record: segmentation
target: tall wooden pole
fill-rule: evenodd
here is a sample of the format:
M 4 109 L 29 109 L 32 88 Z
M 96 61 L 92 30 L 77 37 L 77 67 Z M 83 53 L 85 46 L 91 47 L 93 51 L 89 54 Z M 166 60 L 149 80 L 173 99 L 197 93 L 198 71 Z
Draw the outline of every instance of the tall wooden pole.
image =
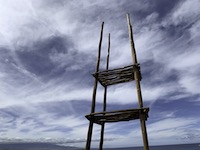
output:
M 103 148 L 104 133 L 105 123 L 103 123 L 101 127 L 101 135 L 100 139 L 99 150 L 102 150 Z M 110 34 L 109 32 L 108 41 L 108 49 L 107 60 L 106 69 L 107 71 L 109 67 L 109 63 L 110 49 Z M 104 89 L 104 97 L 103 108 L 103 112 L 107 111 L 106 110 L 106 106 L 107 96 L 107 85 Z
M 98 72 L 99 70 L 100 59 L 101 53 L 101 49 L 103 34 L 103 30 L 104 22 L 102 22 L 100 37 L 98 52 L 97 62 L 96 64 L 96 68 L 95 72 Z M 96 78 L 95 78 L 93 90 L 92 103 L 91 109 L 91 113 L 94 113 L 95 111 L 96 95 L 98 82 Z M 90 150 L 91 141 L 92 137 L 93 123 L 91 120 L 89 125 L 88 132 L 86 146 L 86 150 Z
M 129 14 L 127 14 L 127 20 L 128 24 L 129 34 L 131 49 L 132 54 L 133 64 L 137 64 L 138 63 L 137 61 L 136 52 L 133 39 L 132 27 L 131 24 Z M 143 114 L 140 114 L 140 121 L 142 132 L 144 146 L 144 150 L 149 150 L 148 140 L 146 128 L 145 117 Z M 138 99 L 139 107 L 142 108 L 143 108 L 143 104 L 141 91 L 140 82 L 140 75 L 139 71 L 135 71 L 134 73 L 134 77 L 136 85 Z

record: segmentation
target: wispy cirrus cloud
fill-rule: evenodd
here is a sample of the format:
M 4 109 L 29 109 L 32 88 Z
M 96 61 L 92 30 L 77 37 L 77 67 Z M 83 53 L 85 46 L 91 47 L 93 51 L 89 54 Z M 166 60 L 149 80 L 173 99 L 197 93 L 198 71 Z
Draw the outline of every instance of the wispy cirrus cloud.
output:
M 21 1 L 17 3 L 11 0 L 5 2 L 0 0 L 0 28 L 0 53 L 0 105 L 0 118 L 3 123 L 1 127 L 1 136 L 6 139 L 10 139 L 14 137 L 39 139 L 46 137 L 53 139 L 59 137 L 64 138 L 68 136 L 85 141 L 88 123 L 84 115 L 89 113 L 93 82 L 91 75 L 94 71 L 99 38 L 100 22 L 105 21 L 102 50 L 101 69 L 105 68 L 105 62 L 107 47 L 107 34 L 111 32 L 111 47 L 110 68 L 131 64 L 131 53 L 129 44 L 127 24 L 125 14 L 130 13 L 133 27 L 136 50 L 141 67 L 143 78 L 141 82 L 143 97 L 145 106 L 150 106 L 150 116 L 148 125 L 150 144 L 165 144 L 174 142 L 178 143 L 191 142 L 188 137 L 197 137 L 195 131 L 199 130 L 198 124 L 199 120 L 194 121 L 194 116 L 198 116 L 199 88 L 199 59 L 200 54 L 198 49 L 199 41 L 199 1 L 161 1 L 155 0 L 151 2 L 144 0 L 135 2 L 127 0 L 117 3 L 113 1 L 64 1 Z M 108 110 L 137 107 L 137 99 L 134 82 L 124 85 L 122 84 L 108 88 Z M 136 141 L 141 144 L 138 123 L 107 125 L 106 136 L 109 140 L 117 136 L 120 138 L 107 142 L 107 146 L 119 144 L 134 146 L 126 137 L 131 138 L 135 135 Z M 102 111 L 103 89 L 100 85 L 97 95 L 97 110 Z M 93 138 L 98 140 L 100 128 L 96 125 Z M 186 137 L 181 141 L 181 137 L 174 134 Z M 132 126 L 136 128 L 132 133 Z M 124 132 L 124 128 L 129 129 Z M 164 123 L 168 124 L 167 128 Z

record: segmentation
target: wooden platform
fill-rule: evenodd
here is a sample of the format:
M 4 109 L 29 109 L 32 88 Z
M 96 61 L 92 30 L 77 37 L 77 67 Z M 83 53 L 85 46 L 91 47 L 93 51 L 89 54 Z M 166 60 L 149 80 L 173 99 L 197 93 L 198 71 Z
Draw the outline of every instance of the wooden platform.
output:
M 140 109 L 132 109 L 122 110 L 106 112 L 92 113 L 85 116 L 88 120 L 93 121 L 93 122 L 101 125 L 103 123 L 111 122 L 128 121 L 138 119 L 140 118 L 140 114 L 144 114 L 146 121 L 148 117 L 149 108 L 142 108 Z
M 105 87 L 106 86 L 112 85 L 120 83 L 128 82 L 134 80 L 134 72 L 137 71 L 139 72 L 140 76 L 140 81 L 141 79 L 140 68 L 139 64 L 136 64 L 132 65 L 126 66 L 122 68 L 120 68 L 109 70 L 103 71 L 95 73 L 93 75 L 101 84 L 102 85 Z

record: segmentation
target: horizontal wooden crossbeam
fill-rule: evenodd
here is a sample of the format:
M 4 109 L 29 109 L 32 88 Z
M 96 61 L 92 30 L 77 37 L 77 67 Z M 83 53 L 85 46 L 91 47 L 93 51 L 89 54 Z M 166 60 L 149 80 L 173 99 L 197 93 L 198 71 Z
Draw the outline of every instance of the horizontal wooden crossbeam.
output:
M 111 70 L 101 71 L 93 74 L 93 75 L 101 84 L 101 85 L 105 87 L 106 86 L 112 85 L 120 83 L 129 82 L 133 80 L 135 80 L 134 77 L 134 72 L 137 71 L 139 72 L 140 80 L 141 80 L 142 76 L 141 78 L 140 68 L 139 64 L 136 64 L 132 65 L 126 66 L 122 68 L 113 69 Z
M 111 122 L 128 121 L 132 120 L 139 119 L 141 115 L 145 115 L 144 116 L 146 120 L 148 117 L 149 108 L 138 108 L 140 109 L 135 109 L 119 110 L 115 111 L 105 112 L 92 113 L 85 116 L 87 119 L 93 122 L 102 125 L 100 124 Z

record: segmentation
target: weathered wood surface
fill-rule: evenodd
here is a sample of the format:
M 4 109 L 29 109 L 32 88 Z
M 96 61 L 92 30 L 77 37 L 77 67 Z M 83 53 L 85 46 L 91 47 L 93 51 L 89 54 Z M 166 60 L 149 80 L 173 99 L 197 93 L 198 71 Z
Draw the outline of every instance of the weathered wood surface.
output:
M 89 114 L 88 115 L 96 115 L 100 114 L 113 113 L 123 112 L 132 111 L 136 111 L 143 110 L 141 111 L 149 110 L 149 108 L 136 108 L 132 109 L 128 109 L 118 110 L 106 111 L 100 112 L 96 112 Z M 86 116 L 87 116 L 87 115 L 86 115 Z
M 96 68 L 96 72 L 100 71 L 99 70 L 99 68 L 101 53 L 101 47 L 102 43 L 103 33 L 104 22 L 102 22 L 100 37 L 99 45 L 98 50 L 98 54 Z M 90 150 L 91 141 L 92 137 L 93 125 L 93 121 L 90 121 L 88 130 L 87 139 L 86 146 L 86 150 Z M 95 111 L 96 95 L 98 82 L 97 79 L 95 79 L 94 84 L 92 99 L 91 113 L 95 112 Z
M 101 129 L 101 133 L 99 146 L 99 150 L 102 150 L 103 148 L 104 134 L 105 123 L 102 123 Z M 109 63 L 110 49 L 110 34 L 109 32 L 108 39 L 108 51 L 107 56 L 106 67 L 106 71 L 107 71 L 109 67 Z M 107 97 L 107 86 L 105 86 L 104 89 L 104 95 L 103 108 L 104 113 L 106 111 Z
M 149 150 L 147 134 L 145 121 L 147 120 L 148 116 L 149 108 L 143 108 L 143 103 L 141 89 L 140 85 L 140 81 L 142 78 L 140 71 L 140 67 L 137 61 L 135 47 L 133 39 L 132 26 L 131 24 L 129 15 L 127 13 L 127 18 L 128 26 L 130 41 L 132 55 L 133 65 L 127 66 L 122 68 L 112 69 L 108 70 L 109 58 L 109 53 L 108 51 L 107 62 L 107 66 L 105 71 L 99 71 L 100 58 L 101 52 L 101 47 L 103 31 L 103 24 L 105 23 L 102 23 L 102 27 L 100 37 L 99 48 L 96 68 L 95 72 L 93 75 L 95 78 L 92 101 L 91 113 L 85 117 L 90 121 L 86 146 L 86 150 L 90 150 L 91 139 L 92 135 L 93 123 L 96 123 L 101 125 L 102 127 L 101 131 L 100 150 L 102 150 L 103 146 L 104 131 L 105 123 L 115 122 L 122 121 L 127 121 L 136 119 L 140 119 L 140 122 L 142 131 L 144 147 L 144 150 Z M 132 81 L 133 80 L 135 80 L 137 92 L 139 108 L 137 109 L 131 109 L 121 110 L 111 111 L 107 112 L 106 109 L 107 86 L 116 84 L 121 83 Z M 99 82 L 105 87 L 104 97 L 103 112 L 95 112 L 96 94 L 98 81 Z
M 127 16 L 127 21 L 128 25 L 129 35 L 130 42 L 132 55 L 133 64 L 137 64 L 137 59 L 135 47 L 133 37 L 132 26 L 130 21 L 130 17 L 128 13 Z
M 135 47 L 133 39 L 132 26 L 130 21 L 130 17 L 128 13 L 127 15 L 127 19 L 129 34 L 131 48 L 133 64 L 137 64 L 138 62 L 137 60 Z M 141 90 L 140 83 L 140 75 L 141 75 L 139 71 L 135 71 L 134 73 L 134 77 L 136 85 L 138 99 L 138 103 L 140 108 L 143 108 L 143 103 Z M 142 134 L 144 146 L 144 150 L 149 150 L 148 137 L 147 138 L 146 124 L 144 118 L 145 118 L 144 116 L 140 116 L 140 123 L 142 131 Z
M 131 65 L 120 68 L 115 69 L 111 69 L 103 71 L 98 72 L 93 74 L 93 75 L 104 87 L 107 86 L 121 83 L 128 82 L 135 80 L 134 76 L 134 72 L 139 72 L 139 79 L 141 80 L 140 68 L 139 64 L 133 64 L 135 65 Z
M 145 121 L 148 117 L 149 108 L 141 108 L 137 109 L 131 109 L 121 110 L 105 112 L 91 113 L 93 114 L 86 115 L 86 117 L 88 120 L 92 120 L 93 122 L 102 125 L 100 124 L 111 122 L 128 121 L 138 119 L 140 118 L 140 115 L 144 115 L 145 119 L 144 117 Z

